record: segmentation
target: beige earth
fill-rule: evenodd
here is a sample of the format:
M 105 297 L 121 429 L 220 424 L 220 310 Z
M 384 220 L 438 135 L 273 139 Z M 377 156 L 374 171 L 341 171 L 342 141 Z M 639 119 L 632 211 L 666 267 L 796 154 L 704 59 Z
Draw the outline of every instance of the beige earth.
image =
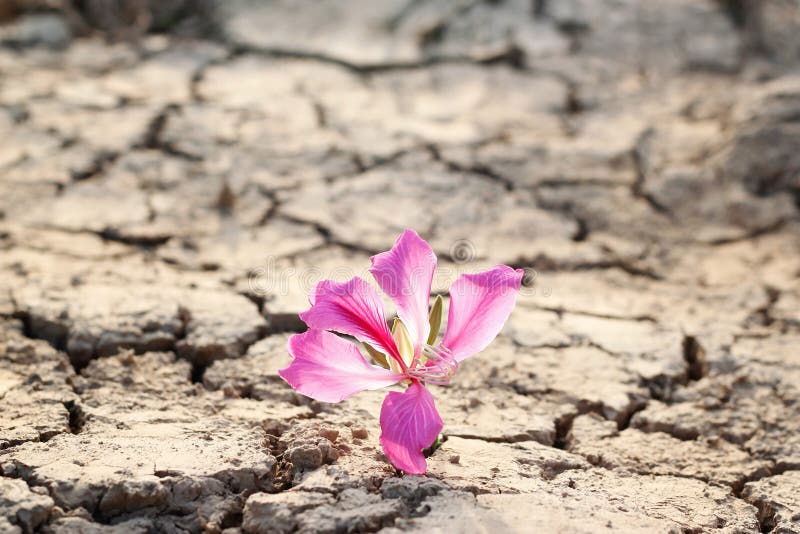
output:
M 451 0 L 249 1 L 203 2 L 206 12 L 183 25 L 156 11 L 139 26 L 114 25 L 98 15 L 99 3 L 42 2 L 32 11 L 0 1 L 0 119 L 0 529 L 12 533 L 541 532 L 800 533 L 800 31 L 800 3 L 795 0 Z M 444 295 L 456 276 L 503 263 L 528 270 L 517 307 L 495 344 L 464 362 L 450 386 L 433 388 L 445 424 L 441 444 L 430 451 L 426 476 L 403 476 L 380 451 L 378 415 L 384 392 L 368 392 L 331 406 L 295 394 L 276 374 L 287 363 L 286 338 L 304 327 L 298 317 L 316 280 L 366 275 L 370 255 L 387 249 L 408 226 L 430 241 L 440 259 L 433 292 Z M 155 2 L 174 17 L 197 2 Z

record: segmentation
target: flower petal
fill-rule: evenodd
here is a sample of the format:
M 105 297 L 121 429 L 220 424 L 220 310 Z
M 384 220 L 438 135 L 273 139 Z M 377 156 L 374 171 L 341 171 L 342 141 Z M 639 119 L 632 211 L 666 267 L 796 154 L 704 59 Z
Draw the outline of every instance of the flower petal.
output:
M 300 314 L 300 318 L 312 329 L 332 330 L 353 336 L 360 341 L 365 342 L 385 352 L 397 360 L 401 360 L 387 323 L 383 306 L 376 289 L 360 277 L 355 277 L 347 282 L 341 283 L 330 280 L 324 280 L 318 283 L 310 298 L 312 306 L 309 310 Z
M 524 272 L 520 269 L 515 270 L 505 265 L 499 265 L 483 273 L 461 275 L 450 288 L 450 303 L 447 326 L 442 345 L 451 351 L 456 360 L 460 361 L 483 350 L 499 333 L 514 307 Z
M 442 430 L 443 422 L 435 407 L 433 396 L 424 386 L 414 381 L 405 392 L 388 392 L 382 406 L 380 420 L 382 432 L 380 441 L 384 451 L 395 467 L 409 474 L 423 474 L 426 469 L 426 462 L 422 450 L 430 446 Z
M 364 390 L 380 389 L 403 380 L 404 376 L 370 364 L 365 360 L 355 344 L 327 331 L 313 329 L 301 334 L 295 334 L 289 339 L 288 349 L 293 358 L 289 366 L 279 371 L 279 375 L 297 391 L 316 400 L 327 402 L 339 402 L 352 395 Z
M 427 339 L 429 328 L 428 307 L 432 280 L 437 261 L 436 255 L 428 244 L 414 231 L 409 229 L 400 235 L 391 250 L 376 255 L 371 258 L 372 266 L 370 270 L 381 288 L 394 302 L 398 309 L 398 315 L 408 329 L 415 347 L 421 346 Z

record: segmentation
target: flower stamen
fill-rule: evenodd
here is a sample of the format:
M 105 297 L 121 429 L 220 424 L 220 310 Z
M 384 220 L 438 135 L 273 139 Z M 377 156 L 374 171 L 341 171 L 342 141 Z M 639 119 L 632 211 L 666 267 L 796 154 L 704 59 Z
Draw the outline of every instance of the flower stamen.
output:
M 435 347 L 431 345 L 427 344 L 422 347 L 422 356 L 415 366 L 407 371 L 407 375 L 423 382 L 436 385 L 448 385 L 452 377 L 458 369 L 458 363 L 448 348 L 441 346 Z

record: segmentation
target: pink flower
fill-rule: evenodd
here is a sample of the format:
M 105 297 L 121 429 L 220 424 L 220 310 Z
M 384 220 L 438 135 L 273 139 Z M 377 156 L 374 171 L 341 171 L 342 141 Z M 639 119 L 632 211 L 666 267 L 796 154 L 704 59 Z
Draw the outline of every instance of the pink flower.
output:
M 420 474 L 426 471 L 426 462 L 422 451 L 434 442 L 444 426 L 426 384 L 447 385 L 463 359 L 482 350 L 497 336 L 513 308 L 520 288 L 523 272 L 501 264 L 483 273 L 462 275 L 450 288 L 450 302 L 446 332 L 439 344 L 435 344 L 441 320 L 442 301 L 439 297 L 429 313 L 430 290 L 437 259 L 429 245 L 412 230 L 407 230 L 398 238 L 392 250 L 373 256 L 371 272 L 380 287 L 396 303 L 398 316 L 391 331 L 387 324 L 382 303 L 376 289 L 358 276 L 342 284 L 327 279 L 319 283 L 310 296 L 311 308 L 299 316 L 310 327 L 305 333 L 293 335 L 289 340 L 288 350 L 293 359 L 289 366 L 278 372 L 296 391 L 319 401 L 338 402 L 361 391 L 378 389 L 401 382 L 409 385 L 404 392 L 389 391 L 382 405 L 380 419 L 382 434 L 380 440 L 384 451 L 394 465 L 407 473 Z M 364 344 L 365 349 L 380 366 L 368 363 L 356 344 L 330 331 L 351 336 Z

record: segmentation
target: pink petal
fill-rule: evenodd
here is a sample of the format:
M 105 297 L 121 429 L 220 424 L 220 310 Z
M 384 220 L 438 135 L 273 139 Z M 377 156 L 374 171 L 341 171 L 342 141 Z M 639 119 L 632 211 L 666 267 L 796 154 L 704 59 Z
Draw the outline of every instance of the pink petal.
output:
M 360 277 L 355 277 L 347 282 L 341 283 L 330 280 L 325 280 L 318 283 L 310 298 L 312 306 L 309 310 L 300 314 L 300 318 L 312 329 L 331 330 L 350 335 L 363 342 L 367 342 L 374 347 L 382 350 L 397 360 L 401 360 L 398 350 L 388 327 L 382 303 L 376 289 Z
M 371 257 L 372 267 L 370 271 L 381 288 L 396 304 L 400 318 L 406 326 L 416 347 L 421 346 L 427 339 L 429 328 L 428 309 L 432 280 L 437 261 L 435 254 L 429 245 L 414 231 L 409 229 L 400 235 L 391 250 Z
M 442 430 L 444 423 L 436 410 L 433 397 L 427 389 L 417 382 L 413 382 L 405 392 L 388 392 L 382 406 L 380 420 L 382 432 L 380 441 L 384 451 L 395 467 L 409 474 L 423 474 L 426 469 L 426 462 L 422 450 L 430 446 Z
M 524 272 L 520 269 L 516 270 L 504 265 L 499 265 L 482 273 L 461 275 L 450 288 L 450 301 L 447 326 L 442 345 L 450 350 L 457 361 L 461 361 L 466 358 L 483 350 L 499 333 L 514 307 Z
M 364 390 L 380 389 L 403 380 L 404 376 L 370 364 L 366 361 L 355 344 L 327 331 L 313 329 L 301 334 L 292 335 L 288 343 L 288 351 L 294 357 L 289 366 L 279 371 L 279 375 L 297 391 L 316 400 L 327 402 L 339 402 L 352 395 Z

